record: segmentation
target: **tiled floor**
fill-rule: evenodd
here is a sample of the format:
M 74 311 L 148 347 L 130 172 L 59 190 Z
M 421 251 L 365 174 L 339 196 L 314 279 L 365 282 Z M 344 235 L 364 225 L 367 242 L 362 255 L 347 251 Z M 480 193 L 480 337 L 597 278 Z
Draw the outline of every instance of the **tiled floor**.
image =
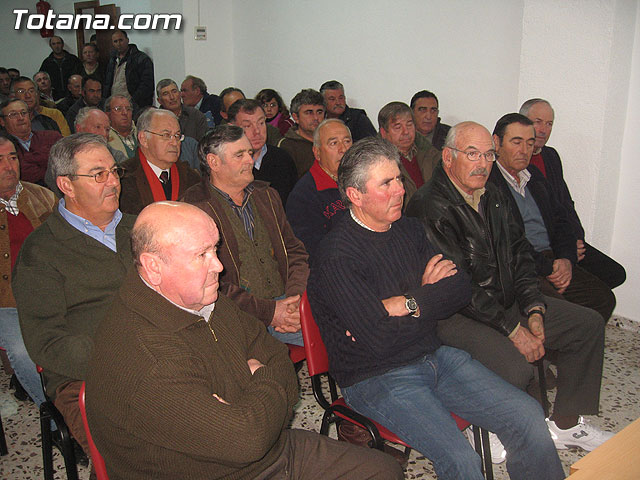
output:
M 640 405 L 638 397 L 640 390 L 640 332 L 633 324 L 613 319 L 606 330 L 606 353 L 601 398 L 601 415 L 587 418 L 598 427 L 617 432 L 634 420 L 640 417 Z M 13 480 L 41 479 L 43 474 L 40 447 L 38 414 L 34 405 L 29 402 L 17 402 L 8 389 L 9 379 L 4 373 L 0 373 L 0 406 L 10 452 L 8 456 L 0 457 L 0 480 Z M 294 427 L 318 430 L 321 417 L 320 407 L 315 403 L 305 367 L 299 373 L 301 389 L 301 402 L 298 404 L 293 422 Z M 430 462 L 414 451 L 411 455 L 410 462 L 405 475 L 406 479 L 431 479 L 435 478 Z M 583 455 L 582 450 L 560 450 L 560 457 L 567 473 L 570 465 Z M 56 451 L 55 455 L 56 469 L 56 479 L 66 479 L 60 456 Z M 495 478 L 499 480 L 508 478 L 504 464 L 494 467 Z M 88 479 L 88 470 L 81 468 L 79 473 L 82 480 Z M 333 429 L 332 436 L 336 436 Z

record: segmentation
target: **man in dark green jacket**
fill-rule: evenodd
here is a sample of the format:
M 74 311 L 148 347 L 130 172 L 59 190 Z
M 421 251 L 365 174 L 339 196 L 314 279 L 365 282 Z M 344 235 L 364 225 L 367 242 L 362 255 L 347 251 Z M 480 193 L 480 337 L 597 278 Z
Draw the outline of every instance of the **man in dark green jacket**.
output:
M 88 454 L 88 447 L 77 403 L 80 386 L 84 379 L 89 357 L 92 350 L 94 333 L 132 261 L 129 238 L 135 217 L 122 214 L 117 207 L 120 190 L 119 170 L 107 148 L 105 139 L 95 134 L 79 133 L 62 139 L 53 146 L 50 153 L 49 167 L 58 187 L 64 196 L 47 220 L 26 239 L 17 259 L 12 283 L 25 344 L 30 357 L 44 369 L 46 391 L 62 414 L 73 435 Z

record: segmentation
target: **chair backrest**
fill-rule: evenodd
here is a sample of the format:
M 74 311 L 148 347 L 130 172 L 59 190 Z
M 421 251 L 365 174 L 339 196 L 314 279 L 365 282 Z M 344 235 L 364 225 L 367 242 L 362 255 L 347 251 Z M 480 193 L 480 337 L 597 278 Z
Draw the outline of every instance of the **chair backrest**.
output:
M 81 388 L 78 401 L 82 419 L 90 450 L 91 457 L 94 469 L 95 469 L 97 480 L 108 480 L 108 477 L 104 461 L 97 448 L 92 438 L 87 419 L 85 401 L 85 382 L 83 382 Z
M 308 299 L 307 292 L 305 291 L 300 302 L 300 318 L 309 374 L 311 377 L 328 372 L 329 366 L 327 351 L 320 335 L 320 332 L 312 314 L 311 308 Z

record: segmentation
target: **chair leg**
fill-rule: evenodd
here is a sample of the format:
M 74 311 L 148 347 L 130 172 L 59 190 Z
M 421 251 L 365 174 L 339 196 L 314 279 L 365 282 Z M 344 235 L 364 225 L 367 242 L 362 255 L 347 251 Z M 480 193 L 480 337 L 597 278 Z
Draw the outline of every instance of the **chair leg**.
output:
M 485 478 L 488 480 L 493 480 L 493 475 L 491 451 L 488 432 L 484 429 L 479 428 L 479 427 L 474 427 L 474 431 L 477 428 L 480 430 L 480 434 L 482 438 L 482 447 L 484 455 L 484 468 Z
M 46 409 L 41 407 L 40 412 L 41 439 L 44 474 L 45 480 L 53 480 L 53 462 L 52 445 L 51 418 Z
M 3 456 L 8 454 L 8 446 L 7 446 L 5 434 L 2 421 L 1 414 L 0 417 L 0 456 Z
M 549 411 L 547 395 L 547 389 L 546 382 L 545 369 L 544 365 L 543 358 L 542 358 L 534 362 L 538 369 L 538 373 L 540 390 L 540 396 L 543 410 L 545 418 L 549 418 Z
M 333 414 L 330 410 L 326 410 L 323 416 L 320 430 L 320 434 L 323 435 L 328 436 L 328 432 L 330 424 L 332 423 L 331 418 Z

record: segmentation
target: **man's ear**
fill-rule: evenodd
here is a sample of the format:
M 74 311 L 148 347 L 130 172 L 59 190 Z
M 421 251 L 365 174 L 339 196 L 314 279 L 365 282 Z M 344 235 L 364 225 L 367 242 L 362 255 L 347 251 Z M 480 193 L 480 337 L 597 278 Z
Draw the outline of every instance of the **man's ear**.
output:
M 314 158 L 318 161 L 319 161 L 320 153 L 320 148 L 314 145 L 312 148 L 314 156 Z
M 443 166 L 447 167 L 448 169 L 451 165 L 453 152 L 452 149 L 448 147 L 444 147 L 442 153 L 442 158 Z
M 161 260 L 157 254 L 152 253 L 148 252 L 145 252 L 140 255 L 139 260 L 141 268 L 145 275 L 145 279 L 153 286 L 158 286 L 161 282 Z
M 388 132 L 382 127 L 380 127 L 380 136 L 384 139 L 388 139 Z
M 292 113 L 291 116 L 296 124 L 300 123 L 299 122 L 299 117 L 297 113 Z
M 206 160 L 208 165 L 212 172 L 217 171 L 222 163 L 221 158 L 217 155 L 212 153 L 208 153 L 206 157 Z
M 352 204 L 358 207 L 361 207 L 362 203 L 362 193 L 354 187 L 347 187 L 345 191 L 346 194 Z
M 56 184 L 63 195 L 73 199 L 74 193 L 73 184 L 71 180 L 68 176 L 58 176 L 56 179 Z
M 138 131 L 137 134 L 139 144 L 147 149 L 148 143 L 147 133 L 144 131 Z
M 494 133 L 492 137 L 495 145 L 496 150 L 498 150 L 501 146 L 501 142 L 499 136 L 495 134 Z

